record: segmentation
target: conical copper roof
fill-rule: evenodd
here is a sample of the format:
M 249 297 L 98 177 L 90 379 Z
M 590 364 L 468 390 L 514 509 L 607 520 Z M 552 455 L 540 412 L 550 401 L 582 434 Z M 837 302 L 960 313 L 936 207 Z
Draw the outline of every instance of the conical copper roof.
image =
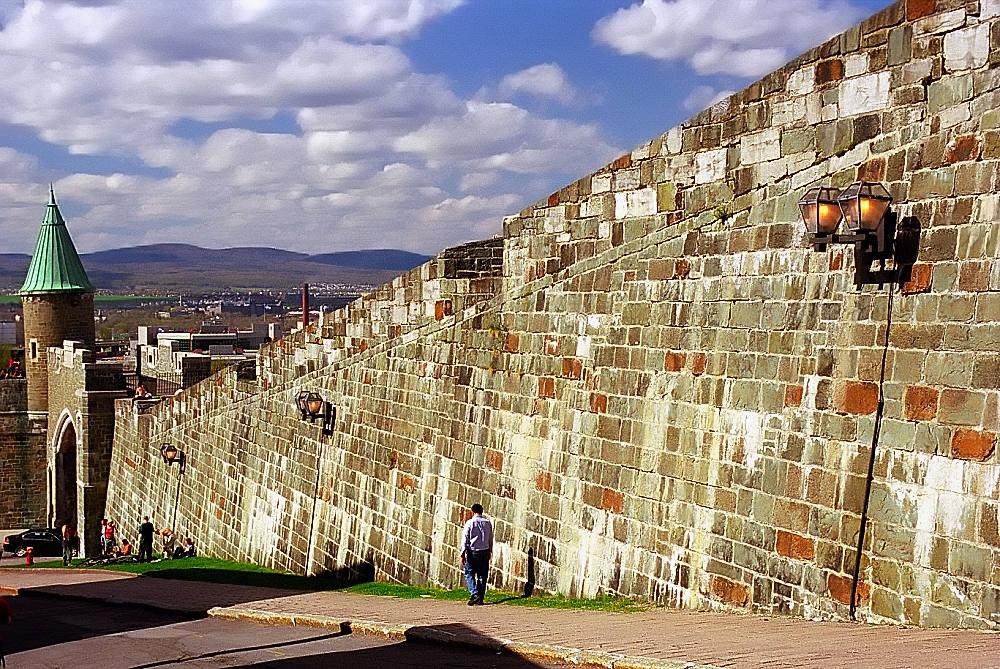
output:
M 72 241 L 63 218 L 56 203 L 53 190 L 50 185 L 50 197 L 26 278 L 19 292 L 23 295 L 68 292 L 89 292 L 94 290 Z

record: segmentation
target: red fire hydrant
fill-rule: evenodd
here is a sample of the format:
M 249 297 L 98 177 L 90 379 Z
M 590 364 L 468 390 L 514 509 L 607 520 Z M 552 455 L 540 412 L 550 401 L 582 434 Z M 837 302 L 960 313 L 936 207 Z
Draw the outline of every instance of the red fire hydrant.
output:
M 25 558 L 25 565 L 34 565 L 33 554 L 33 547 L 26 547 Z

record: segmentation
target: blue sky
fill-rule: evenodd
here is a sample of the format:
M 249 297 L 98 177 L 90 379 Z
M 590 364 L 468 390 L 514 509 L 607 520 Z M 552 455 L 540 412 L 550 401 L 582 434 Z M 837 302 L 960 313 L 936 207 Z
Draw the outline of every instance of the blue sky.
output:
M 81 252 L 161 242 L 186 242 L 208 247 L 267 246 L 310 252 L 392 247 L 433 254 L 447 246 L 500 233 L 502 219 L 684 120 L 726 93 L 736 91 L 815 44 L 890 4 L 890 0 L 291 0 L 212 0 L 162 4 L 138 0 L 0 0 L 0 219 L 0 252 L 30 252 L 51 180 Z

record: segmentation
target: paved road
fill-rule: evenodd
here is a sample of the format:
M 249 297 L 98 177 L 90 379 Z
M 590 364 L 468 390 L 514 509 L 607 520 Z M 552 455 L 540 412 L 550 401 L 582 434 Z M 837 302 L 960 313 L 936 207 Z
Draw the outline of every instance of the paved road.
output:
M 110 605 L 88 601 L 33 594 L 10 598 L 16 622 L 4 631 L 8 669 L 62 667 L 77 669 L 96 666 L 101 669 L 179 667 L 256 667 L 278 669 L 304 669 L 312 667 L 382 667 L 450 669 L 534 669 L 540 667 L 554 669 L 557 665 L 540 664 L 507 655 L 441 645 L 392 641 L 309 628 L 265 625 L 191 616 L 127 605 Z

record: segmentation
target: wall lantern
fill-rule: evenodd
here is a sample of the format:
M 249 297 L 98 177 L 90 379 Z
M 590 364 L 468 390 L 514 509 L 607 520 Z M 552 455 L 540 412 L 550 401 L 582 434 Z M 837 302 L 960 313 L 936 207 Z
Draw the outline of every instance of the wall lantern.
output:
M 296 403 L 297 407 L 301 413 L 302 420 L 309 419 L 312 423 L 319 416 L 323 408 L 323 399 L 317 392 L 301 391 L 296 398 Z
M 302 390 L 296 397 L 296 405 L 301 413 L 302 420 L 308 420 L 314 424 L 316 419 L 322 417 L 322 435 L 333 435 L 333 424 L 336 416 L 336 412 L 331 403 L 326 401 L 316 392 L 311 392 Z
M 855 285 L 892 283 L 900 278 L 898 270 L 887 270 L 884 263 L 894 257 L 896 216 L 890 209 L 892 198 L 882 183 L 859 181 L 850 185 L 838 194 L 835 189 L 822 187 L 809 189 L 798 203 L 810 241 L 815 251 L 825 251 L 828 244 L 853 244 L 855 248 Z M 837 233 L 841 218 L 845 220 L 850 233 Z M 879 270 L 871 270 L 872 262 L 879 261 Z
M 176 462 L 179 464 L 181 473 L 183 473 L 185 466 L 185 454 L 175 446 L 169 443 L 163 443 L 160 449 L 160 453 L 164 461 L 168 466 Z

